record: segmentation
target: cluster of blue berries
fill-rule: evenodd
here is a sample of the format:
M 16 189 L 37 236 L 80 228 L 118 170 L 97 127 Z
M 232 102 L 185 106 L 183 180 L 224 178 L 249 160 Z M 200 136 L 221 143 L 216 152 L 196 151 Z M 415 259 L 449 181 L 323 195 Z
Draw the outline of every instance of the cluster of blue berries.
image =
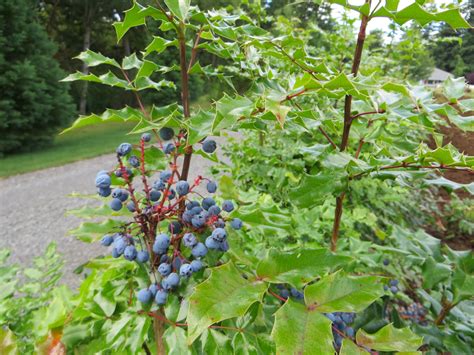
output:
M 131 235 L 127 234 L 119 233 L 111 235 L 105 235 L 101 241 L 101 245 L 106 246 L 113 246 L 112 251 L 112 255 L 115 259 L 123 255 L 124 258 L 130 261 L 136 261 L 140 263 L 145 263 L 149 261 L 150 257 L 149 252 L 141 247 L 141 250 L 137 250 L 136 244 L 140 242 L 134 239 Z
M 123 257 L 127 260 L 144 264 L 149 268 L 155 283 L 137 293 L 137 297 L 140 302 L 147 304 L 153 301 L 160 306 L 166 303 L 169 292 L 177 289 L 182 281 L 203 269 L 208 251 L 226 252 L 229 248 L 226 224 L 237 230 L 243 227 L 242 220 L 228 216 L 235 208 L 232 201 L 227 200 L 219 204 L 211 197 L 201 197 L 198 193 L 200 200 L 190 198 L 197 186 L 204 182 L 208 193 L 212 194 L 217 191 L 217 183 L 199 176 L 191 186 L 186 180 L 179 180 L 176 164 L 176 157 L 181 154 L 178 148 L 183 144 L 181 133 L 174 139 L 175 133 L 172 128 L 164 127 L 158 133 L 161 140 L 171 142 L 160 142 L 163 152 L 168 155 L 172 154 L 174 163 L 170 163 L 171 170 L 160 171 L 157 180 L 148 185 L 148 179 L 152 172 L 146 171 L 144 166 L 145 144 L 151 141 L 152 136 L 148 133 L 143 134 L 140 141 L 141 159 L 132 154 L 133 146 L 128 143 L 121 143 L 116 150 L 119 166 L 115 173 L 116 177 L 123 178 L 127 189 L 118 187 L 112 189 L 112 180 L 108 171 L 102 171 L 97 174 L 95 183 L 100 196 L 112 198 L 109 204 L 112 210 L 119 211 L 125 203 L 130 212 L 134 213 L 134 223 L 140 226 L 138 234 L 132 235 L 131 223 L 124 224 L 123 232 L 104 236 L 101 241 L 102 245 L 111 247 L 113 258 Z M 208 139 L 202 143 L 202 150 L 208 154 L 215 152 L 217 146 L 215 141 Z M 138 193 L 132 185 L 134 175 L 141 174 L 144 193 Z M 167 232 L 160 230 L 162 221 L 168 221 Z
M 398 287 L 399 283 L 399 280 L 395 279 L 393 279 L 389 281 L 389 285 L 385 285 L 384 288 L 385 291 L 387 291 L 389 290 L 394 294 L 398 293 L 399 289 Z
M 403 319 L 406 319 L 411 321 L 422 325 L 426 325 L 427 321 L 426 317 L 428 312 L 427 311 L 425 307 L 421 304 L 417 302 L 414 302 L 406 306 L 402 306 L 404 305 L 399 306 L 399 313 Z
M 347 337 L 354 338 L 355 334 L 354 328 L 350 326 L 354 322 L 356 315 L 355 313 L 341 312 L 336 312 L 332 313 L 326 313 L 325 315 L 332 323 L 332 329 L 334 340 L 335 349 L 339 349 L 341 347 L 343 338 L 343 333 Z
M 293 287 L 288 288 L 285 285 L 279 284 L 275 287 L 279 290 L 279 294 L 281 298 L 287 299 L 291 296 L 293 299 L 298 300 L 303 300 L 304 298 L 304 293 Z

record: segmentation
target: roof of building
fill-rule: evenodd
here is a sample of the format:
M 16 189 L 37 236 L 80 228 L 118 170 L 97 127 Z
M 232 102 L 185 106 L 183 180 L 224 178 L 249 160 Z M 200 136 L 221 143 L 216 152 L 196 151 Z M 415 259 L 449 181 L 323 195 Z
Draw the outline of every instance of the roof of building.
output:
M 425 80 L 434 81 L 443 81 L 453 76 L 451 73 L 444 71 L 438 68 L 434 68 L 432 72 L 428 78 Z

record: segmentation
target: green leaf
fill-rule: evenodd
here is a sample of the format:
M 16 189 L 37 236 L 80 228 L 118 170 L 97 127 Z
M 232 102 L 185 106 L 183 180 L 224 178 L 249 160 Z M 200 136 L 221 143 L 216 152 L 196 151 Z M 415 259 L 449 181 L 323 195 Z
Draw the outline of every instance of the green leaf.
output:
M 359 345 L 365 346 L 372 350 L 385 351 L 401 351 L 405 352 L 410 351 L 416 351 L 423 343 L 423 338 L 415 334 L 408 328 L 398 329 L 394 328 L 393 324 L 389 324 L 384 327 L 374 334 L 369 334 L 360 329 L 356 335 L 356 340 Z
M 377 299 L 384 295 L 382 282 L 383 278 L 375 276 L 350 276 L 340 272 L 338 272 L 327 276 L 315 283 L 306 287 L 304 291 L 305 297 L 305 302 L 308 307 L 314 307 L 320 312 L 330 313 L 333 312 L 360 312 L 366 308 Z
M 458 183 L 447 179 L 443 177 L 439 177 L 441 178 L 433 179 L 428 179 L 424 180 L 425 183 L 431 185 L 443 186 L 451 190 L 465 189 L 467 191 L 472 195 L 474 195 L 474 182 L 467 184 Z
M 143 62 L 136 56 L 136 52 L 122 59 L 122 68 L 125 70 L 129 70 L 135 68 L 135 69 L 139 69 L 141 66 Z
M 114 231 L 118 231 L 123 222 L 119 220 L 108 219 L 100 223 L 94 222 L 86 222 L 82 223 L 79 227 L 68 232 L 69 235 L 73 235 L 80 240 L 87 242 L 93 242 L 98 240 L 105 234 L 110 233 Z
M 159 66 L 153 62 L 146 60 L 145 60 L 140 67 L 135 77 L 135 81 L 143 77 L 148 77 L 153 73 L 159 68 Z
M 16 338 L 13 332 L 7 327 L 0 327 L 0 353 L 6 355 L 15 355 L 19 353 L 18 351 L 17 342 Z
M 95 295 L 93 299 L 99 306 L 107 317 L 108 317 L 112 316 L 116 308 L 117 303 L 114 299 L 114 295 L 113 292 L 110 292 L 110 288 L 107 290 L 103 290 Z
M 353 260 L 349 257 L 335 255 L 325 249 L 303 249 L 303 250 L 291 252 L 279 252 L 275 250 L 271 250 L 268 256 L 257 265 L 257 274 L 259 278 L 269 282 L 278 283 L 289 283 L 297 287 L 301 286 L 328 272 Z
M 291 189 L 289 193 L 290 200 L 297 206 L 304 208 L 313 207 L 325 201 L 328 197 L 330 195 L 336 194 L 342 191 L 344 181 L 347 177 L 345 173 L 327 170 L 316 175 L 304 175 L 297 187 Z
M 78 59 L 82 61 L 90 67 L 99 66 L 97 65 L 105 64 L 114 66 L 118 68 L 120 68 L 120 66 L 116 61 L 115 59 L 109 58 L 105 56 L 100 53 L 97 53 L 90 50 L 88 50 L 79 54 L 79 55 L 73 58 Z
M 222 129 L 228 128 L 232 126 L 237 122 L 239 118 L 244 117 L 250 116 L 254 109 L 254 103 L 250 99 L 241 96 L 237 96 L 233 98 L 226 95 L 218 101 L 217 100 L 216 107 L 216 115 L 215 119 L 213 123 L 212 130 L 215 134 L 219 134 Z
M 154 52 L 158 53 L 158 54 L 163 52 L 164 50 L 170 46 L 175 46 L 178 44 L 177 40 L 170 41 L 158 36 L 154 36 L 152 42 L 146 47 L 145 54 L 143 55 L 147 56 L 152 53 Z
M 192 145 L 195 144 L 212 133 L 212 127 L 214 120 L 214 115 L 207 111 L 200 111 L 196 114 L 193 114 L 191 118 L 185 123 L 188 127 L 188 144 Z
M 453 296 L 453 303 L 457 303 L 463 300 L 467 299 L 472 298 L 472 291 L 474 288 L 474 275 L 466 273 L 457 267 L 454 273 L 452 281 L 452 285 L 454 289 Z
M 120 122 L 135 121 L 139 121 L 144 118 L 142 113 L 138 110 L 130 107 L 126 107 L 119 110 L 108 109 L 100 115 L 93 114 L 86 116 L 81 116 L 75 120 L 72 126 L 62 131 L 61 134 L 63 134 L 81 127 L 109 122 Z
M 333 339 L 330 320 L 323 315 L 289 299 L 275 314 L 275 323 L 271 334 L 276 346 L 276 353 L 282 355 L 289 354 L 334 354 L 334 349 L 332 343 Z
M 113 24 L 115 28 L 117 36 L 117 42 L 119 42 L 122 38 L 128 31 L 130 28 L 140 26 L 145 24 L 145 20 L 148 15 L 155 19 L 167 22 L 168 20 L 165 14 L 164 14 L 159 10 L 151 6 L 145 7 L 141 5 L 134 1 L 133 7 L 125 12 L 125 16 L 123 22 L 117 22 Z
M 362 348 L 358 346 L 352 341 L 346 338 L 344 338 L 342 342 L 341 351 L 340 349 L 339 355 L 359 355 L 370 354 L 369 352 Z
M 428 257 L 422 267 L 423 279 L 423 288 L 430 289 L 439 283 L 447 279 L 451 274 L 451 269 L 448 265 L 441 263 L 436 262 L 432 257 Z
M 188 17 L 189 10 L 190 8 L 191 0 L 165 0 L 165 3 L 172 13 L 182 21 L 185 21 Z
M 455 101 L 461 97 L 465 94 L 466 84 L 465 78 L 461 77 L 456 79 L 450 76 L 443 84 L 443 88 L 446 95 L 449 100 L 450 100 L 454 99 Z
M 118 78 L 110 71 L 105 74 L 98 76 L 94 74 L 85 74 L 78 72 L 69 75 L 65 78 L 60 81 L 66 82 L 77 81 L 79 80 L 92 82 L 99 83 L 110 86 L 117 87 L 124 89 L 131 89 L 128 82 L 125 80 Z
M 192 354 L 192 353 L 186 344 L 186 331 L 179 327 L 169 327 L 165 332 L 163 336 L 165 340 L 167 350 L 166 354 L 171 355 L 177 355 Z
M 382 7 L 374 13 L 373 17 L 387 17 L 392 19 L 397 23 L 401 25 L 411 20 L 413 20 L 423 26 L 431 22 L 444 22 L 451 26 L 454 29 L 465 28 L 469 28 L 471 27 L 467 21 L 462 17 L 458 8 L 454 8 L 443 11 L 433 13 L 426 10 L 417 2 L 416 2 L 398 11 L 393 11 L 393 8 L 386 6 Z
M 196 338 L 207 328 L 211 325 L 226 319 L 243 316 L 252 304 L 261 300 L 267 288 L 266 284 L 262 282 L 248 280 L 242 277 L 241 272 L 230 262 L 221 266 L 211 269 L 211 275 L 207 280 L 197 286 L 189 299 L 189 309 L 187 318 L 188 326 L 188 344 L 193 343 Z

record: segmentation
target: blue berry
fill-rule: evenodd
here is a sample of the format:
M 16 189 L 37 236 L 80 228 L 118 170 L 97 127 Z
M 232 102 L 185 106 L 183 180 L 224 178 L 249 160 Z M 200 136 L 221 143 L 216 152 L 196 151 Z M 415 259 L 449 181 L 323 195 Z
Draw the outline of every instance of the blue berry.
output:
M 163 182 L 167 183 L 171 177 L 172 176 L 172 172 L 168 170 L 164 171 L 163 170 L 160 174 L 160 178 Z
M 126 166 L 125 171 L 127 175 L 127 177 L 131 178 L 133 176 L 133 172 L 130 168 L 127 167 Z M 115 175 L 118 177 L 122 177 L 123 175 L 123 173 L 121 169 L 119 169 L 115 171 Z
M 240 230 L 241 229 L 243 225 L 242 221 L 238 218 L 234 218 L 231 222 L 230 224 L 232 228 L 236 230 Z
M 225 229 L 221 228 L 216 228 L 212 233 L 211 235 L 213 239 L 220 243 L 221 242 L 222 242 L 226 239 L 227 235 Z
M 101 241 L 101 245 L 104 246 L 110 246 L 113 242 L 113 237 L 109 235 L 105 235 L 102 239 Z
M 172 269 L 171 265 L 167 263 L 161 263 L 158 268 L 158 272 L 162 275 L 161 276 L 165 277 L 169 275 L 171 273 Z
M 193 208 L 198 207 L 200 208 L 200 203 L 197 201 L 189 201 L 188 203 L 187 201 L 186 208 L 187 210 L 191 211 Z
M 160 263 L 168 263 L 170 258 L 169 257 L 167 254 L 165 254 L 161 256 L 160 259 Z
M 128 143 L 123 143 L 121 144 L 120 144 L 116 151 L 119 156 L 124 156 L 128 154 L 132 151 L 132 145 Z
M 215 182 L 211 181 L 208 182 L 206 187 L 208 192 L 211 193 L 215 193 L 217 189 L 217 184 Z
M 193 227 L 198 228 L 200 228 L 204 226 L 206 222 L 206 217 L 202 214 L 197 214 L 199 215 L 195 215 L 192 219 L 192 223 Z
M 398 288 L 395 286 L 391 286 L 390 289 L 391 292 L 395 294 L 398 292 Z
M 125 202 L 128 199 L 129 195 L 127 191 L 126 190 L 117 188 L 112 191 L 112 197 L 115 198 L 119 199 L 121 202 Z
M 141 141 L 142 140 L 145 142 L 150 142 L 152 137 L 150 133 L 143 133 L 141 137 Z
M 384 259 L 383 262 L 384 265 L 387 266 L 388 266 L 390 262 L 389 259 Z
M 182 216 L 182 220 L 186 223 L 188 223 L 188 224 L 192 222 L 193 215 L 192 215 L 190 211 L 185 211 Z
M 183 237 L 183 243 L 186 247 L 191 248 L 195 246 L 198 242 L 197 238 L 191 233 L 185 233 Z
M 206 238 L 205 242 L 205 246 L 209 249 L 215 249 L 215 250 L 219 248 L 220 244 L 220 243 L 215 240 L 215 239 L 210 236 Z
M 347 327 L 345 330 L 346 335 L 352 338 L 354 337 L 355 333 L 353 328 L 351 327 Z
M 224 201 L 222 205 L 222 209 L 227 212 L 232 212 L 234 210 L 234 206 L 232 202 L 228 200 Z
M 218 228 L 225 228 L 225 224 L 226 225 L 224 220 L 222 219 L 218 219 L 214 224 L 215 227 Z
M 109 175 L 107 174 L 100 174 L 102 175 L 98 175 L 95 180 L 95 184 L 97 188 L 109 188 L 111 184 L 111 179 Z
M 202 207 L 206 210 L 207 210 L 212 206 L 216 204 L 216 203 L 213 198 L 207 197 L 202 200 Z
M 180 222 L 176 221 L 173 221 L 169 224 L 168 228 L 170 232 L 170 233 L 175 234 L 179 234 L 182 230 L 182 226 Z
M 140 161 L 137 156 L 133 155 L 129 157 L 128 162 L 132 167 L 137 168 L 140 166 Z
M 154 298 L 156 294 L 159 289 L 158 285 L 154 284 L 153 284 L 149 286 L 149 289 L 152 294 L 152 295 Z
M 159 134 L 161 138 L 162 139 L 166 141 L 172 139 L 174 136 L 174 131 L 172 128 L 166 127 L 164 127 L 159 130 Z
M 153 296 L 151 291 L 148 289 L 143 289 L 138 292 L 137 297 L 140 302 L 145 303 L 145 304 L 150 302 L 151 301 Z
M 284 289 L 280 291 L 280 296 L 285 299 L 288 299 L 290 295 L 289 291 L 286 289 Z
M 110 201 L 109 205 L 112 210 L 117 211 L 121 210 L 122 206 L 122 202 L 118 198 L 114 198 Z
M 199 242 L 199 243 L 195 245 L 191 251 L 192 255 L 197 258 L 199 257 L 203 257 L 207 254 L 207 250 L 206 246 L 202 243 Z
M 164 182 L 162 180 L 158 180 L 153 183 L 153 189 L 160 191 L 161 191 L 165 190 L 166 186 Z
M 224 242 L 219 243 L 219 245 L 218 250 L 223 252 L 227 252 L 229 249 L 229 245 L 227 241 L 227 240 L 222 241 Z
M 111 255 L 112 255 L 113 258 L 117 258 L 121 256 L 121 252 L 120 254 L 118 250 L 116 249 L 118 248 L 113 248 L 112 251 Z
M 193 272 L 197 272 L 201 270 L 203 266 L 202 262 L 199 260 L 193 260 L 190 265 L 192 269 Z
M 124 251 L 124 258 L 130 261 L 134 261 L 137 256 L 137 252 L 136 248 L 132 245 L 130 245 L 126 247 Z
M 184 260 L 180 257 L 175 257 L 172 262 L 172 266 L 174 270 L 179 270 L 181 266 L 184 262 Z
M 300 291 L 295 288 L 291 288 L 290 291 L 291 296 L 298 300 L 302 300 L 304 298 L 304 294 Z
M 166 154 L 170 154 L 174 151 L 176 147 L 175 147 L 174 143 L 170 142 L 168 143 L 166 143 L 163 147 L 163 152 Z
M 157 254 L 165 254 L 170 244 L 170 240 L 168 236 L 167 235 L 162 233 L 162 234 L 157 235 L 153 246 L 153 252 Z
M 162 305 L 166 304 L 167 298 L 168 296 L 168 294 L 165 290 L 161 290 L 161 289 L 157 291 L 155 297 L 155 301 L 158 305 Z
M 190 189 L 189 182 L 181 180 L 183 181 L 179 181 L 176 185 L 176 192 L 181 196 L 187 195 L 189 192 L 189 187 Z
M 190 212 L 193 216 L 198 214 L 202 212 L 203 210 L 203 208 L 199 206 L 197 206 L 193 207 L 190 211 Z
M 136 260 L 140 263 L 145 263 L 149 261 L 149 255 L 148 251 L 146 251 L 142 250 L 144 251 L 140 251 L 137 253 Z
M 161 196 L 161 192 L 153 189 L 153 190 L 150 191 L 150 200 L 153 202 L 155 202 L 159 200 Z
M 126 206 L 129 211 L 131 212 L 135 212 L 136 210 L 135 204 L 131 199 L 127 204 Z
M 189 277 L 192 275 L 193 271 L 193 270 L 190 264 L 184 264 L 180 267 L 179 272 L 180 276 L 183 277 Z
M 392 280 L 391 279 L 389 283 L 390 285 L 391 286 L 397 286 L 399 283 L 400 282 L 396 279 Z
M 110 187 L 100 188 L 100 186 L 97 190 L 97 192 L 100 196 L 105 197 L 109 197 L 107 196 L 111 195 L 111 191 L 112 191 Z
M 169 290 L 179 285 L 179 277 L 177 273 L 171 273 L 162 281 L 162 285 L 165 290 Z
M 216 150 L 217 146 L 216 142 L 213 140 L 207 140 L 203 142 L 202 147 L 203 151 L 210 154 L 211 153 L 212 153 Z
M 209 215 L 214 216 L 218 216 L 221 211 L 220 207 L 216 205 L 212 205 L 214 206 L 209 207 L 208 211 Z
M 172 189 L 169 189 L 168 194 L 168 199 L 171 200 L 175 198 L 176 197 L 176 193 L 174 189 L 170 188 Z

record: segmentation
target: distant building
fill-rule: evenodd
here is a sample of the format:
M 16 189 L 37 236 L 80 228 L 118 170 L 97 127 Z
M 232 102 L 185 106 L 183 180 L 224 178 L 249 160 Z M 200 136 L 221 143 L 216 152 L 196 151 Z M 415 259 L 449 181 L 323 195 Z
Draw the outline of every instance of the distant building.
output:
M 454 76 L 450 73 L 442 70 L 438 68 L 434 68 L 432 72 L 428 78 L 423 80 L 422 79 L 422 83 L 427 86 L 434 87 L 438 86 L 440 84 L 450 77 Z

